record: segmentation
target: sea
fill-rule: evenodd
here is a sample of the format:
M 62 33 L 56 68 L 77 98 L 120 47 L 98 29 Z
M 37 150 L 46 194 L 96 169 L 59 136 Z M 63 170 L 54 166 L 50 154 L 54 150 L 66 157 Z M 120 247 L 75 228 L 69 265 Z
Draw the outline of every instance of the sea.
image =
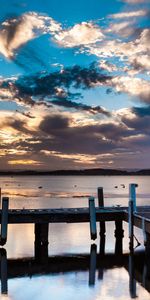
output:
M 19 209 L 50 208 L 66 208 L 88 207 L 88 199 L 91 195 L 95 197 L 95 205 L 97 205 L 97 187 L 103 187 L 104 195 L 104 205 L 109 206 L 127 206 L 129 199 L 129 184 L 134 183 L 138 184 L 136 191 L 137 201 L 137 205 L 150 205 L 150 176 L 0 176 L 0 185 L 2 193 L 2 197 L 9 196 L 9 208 Z M 89 284 L 89 269 L 78 268 L 74 270 L 62 270 L 58 272 L 48 273 L 43 271 L 39 274 L 34 273 L 7 278 L 7 286 L 4 291 L 1 283 L 1 289 L 0 300 L 47 300 L 51 299 L 56 300 L 128 300 L 133 298 L 130 285 L 131 282 L 128 270 L 123 266 L 113 265 L 108 262 L 107 267 L 103 266 L 103 276 L 98 276 L 98 270 L 95 271 L 94 284 Z M 89 224 L 85 223 L 77 224 L 49 224 L 49 245 L 48 247 L 49 257 L 59 257 L 73 256 L 78 258 L 83 255 L 90 255 L 91 251 L 91 245 L 95 243 L 98 254 L 100 246 L 99 235 L 96 241 L 91 241 Z M 4 247 L 6 251 L 7 263 L 10 260 L 25 259 L 34 257 L 34 224 L 18 224 L 8 226 L 8 240 Z M 105 251 L 106 255 L 113 255 L 115 250 L 114 222 L 108 222 L 106 225 L 106 236 Z M 134 282 L 136 286 L 136 298 L 142 300 L 150 300 L 150 294 L 141 282 Z M 135 251 L 141 251 L 144 249 L 143 240 L 143 232 L 139 229 L 135 228 L 134 232 L 135 236 Z M 124 223 L 123 253 L 128 256 L 129 250 L 128 224 Z M 7 272 L 3 277 L 6 279 Z M 99 231 L 98 224 L 96 229 Z M 3 271 L 1 269 L 1 278 Z

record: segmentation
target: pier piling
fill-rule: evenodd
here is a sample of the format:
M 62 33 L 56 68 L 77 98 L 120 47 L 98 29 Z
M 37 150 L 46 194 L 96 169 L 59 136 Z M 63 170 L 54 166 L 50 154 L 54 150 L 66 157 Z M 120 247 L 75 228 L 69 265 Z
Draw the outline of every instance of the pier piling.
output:
M 97 234 L 96 221 L 96 214 L 95 205 L 95 201 L 94 197 L 89 197 L 89 206 L 90 222 L 90 229 L 91 239 L 94 240 L 97 238 Z
M 104 208 L 104 200 L 103 189 L 104 188 L 100 187 L 98 189 L 98 207 L 100 208 Z M 105 235 L 106 230 L 105 221 L 100 221 L 100 236 L 101 238 L 104 234 Z
M 1 230 L 0 241 L 0 245 L 3 245 L 1 246 L 5 245 L 5 244 L 7 240 L 7 235 L 8 219 L 8 214 L 9 198 L 7 197 L 3 197 L 2 200 L 2 208 L 1 223 Z

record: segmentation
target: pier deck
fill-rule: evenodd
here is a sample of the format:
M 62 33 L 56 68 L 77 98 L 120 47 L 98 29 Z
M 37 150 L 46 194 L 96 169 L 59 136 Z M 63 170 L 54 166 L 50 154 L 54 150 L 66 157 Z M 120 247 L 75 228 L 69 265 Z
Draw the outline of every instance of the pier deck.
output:
M 90 221 L 89 208 L 60 208 L 56 209 L 9 209 L 8 214 L 8 224 L 38 223 L 82 223 Z M 107 207 L 103 208 L 95 208 L 96 216 L 96 221 L 118 221 L 120 220 L 128 222 L 128 207 Z M 134 214 L 134 225 L 139 228 L 143 229 L 143 221 L 145 228 L 146 232 L 150 233 L 150 206 L 139 206 Z M 1 221 L 1 210 L 0 209 L 0 223 Z

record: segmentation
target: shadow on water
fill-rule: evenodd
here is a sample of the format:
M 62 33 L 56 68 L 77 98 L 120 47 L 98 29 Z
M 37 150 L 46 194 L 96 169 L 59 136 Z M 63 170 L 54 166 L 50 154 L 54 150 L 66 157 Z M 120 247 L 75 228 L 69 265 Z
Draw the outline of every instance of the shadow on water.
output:
M 90 254 L 78 254 L 50 256 L 42 257 L 37 257 L 17 259 L 7 259 L 7 251 L 3 248 L 0 249 L 0 265 L 1 287 L 1 294 L 7 294 L 8 290 L 8 279 L 12 278 L 25 277 L 31 277 L 38 274 L 53 274 L 70 272 L 85 271 L 89 271 L 89 280 L 87 283 L 90 287 L 94 287 L 96 280 L 101 281 L 103 280 L 104 272 L 107 270 L 114 268 L 120 268 L 124 267 L 128 271 L 129 277 L 129 290 L 131 298 L 135 298 L 138 296 L 136 290 L 136 282 L 139 282 L 150 294 L 150 246 L 146 251 L 134 252 L 131 248 L 130 254 L 122 254 L 122 246 L 120 241 L 118 241 L 118 245 L 116 245 L 114 254 L 105 254 L 105 236 L 102 236 L 100 246 L 99 253 L 95 244 L 92 244 L 90 250 Z M 98 275 L 96 279 L 96 274 Z M 35 250 L 35 254 L 37 253 Z

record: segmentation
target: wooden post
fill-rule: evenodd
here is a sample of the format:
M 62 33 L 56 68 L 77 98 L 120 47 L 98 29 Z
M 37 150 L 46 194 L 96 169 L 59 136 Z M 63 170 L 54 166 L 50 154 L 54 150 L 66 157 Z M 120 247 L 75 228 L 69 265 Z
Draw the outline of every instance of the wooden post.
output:
M 96 265 L 97 251 L 97 247 L 94 243 L 92 246 L 91 244 L 90 258 L 90 262 L 89 277 L 89 286 L 94 286 L 95 282 Z
M 96 216 L 95 205 L 95 201 L 94 197 L 89 197 L 89 205 L 90 221 L 90 229 L 91 239 L 94 240 L 97 238 L 97 234 L 96 223 Z
M 3 294 L 7 294 L 8 289 L 7 278 L 7 255 L 6 250 L 2 248 L 1 250 L 0 248 L 0 253 L 1 269 L 1 293 Z
M 136 187 L 138 187 L 138 185 L 134 183 L 130 183 L 132 184 L 129 184 L 129 201 L 132 201 L 133 203 L 133 212 L 136 212 Z
M 7 197 L 3 197 L 2 200 L 2 208 L 1 223 L 1 229 L 0 244 L 1 245 L 3 246 L 6 242 L 7 240 L 7 236 L 8 220 L 8 214 L 9 198 Z
M 129 247 L 130 251 L 133 251 L 134 243 L 134 223 L 133 208 L 133 201 L 131 200 L 129 200 L 128 216 L 129 220 L 128 222 L 129 224 L 129 239 L 130 239 L 129 243 Z
M 48 258 L 48 234 L 49 224 L 47 223 L 36 223 L 35 226 L 35 259 L 40 262 L 46 262 Z
M 104 188 L 100 187 L 98 189 L 98 204 L 99 208 L 103 208 L 104 206 L 104 200 L 103 189 Z M 101 236 L 105 235 L 106 230 L 105 223 L 104 221 L 100 221 L 99 225 L 100 223 L 100 236 L 103 237 Z
M 123 244 L 122 246 L 123 242 L 124 233 L 123 226 L 123 221 L 121 220 L 117 220 L 119 221 L 115 221 L 115 235 L 116 239 L 115 250 L 115 254 L 119 255 L 123 253 Z

